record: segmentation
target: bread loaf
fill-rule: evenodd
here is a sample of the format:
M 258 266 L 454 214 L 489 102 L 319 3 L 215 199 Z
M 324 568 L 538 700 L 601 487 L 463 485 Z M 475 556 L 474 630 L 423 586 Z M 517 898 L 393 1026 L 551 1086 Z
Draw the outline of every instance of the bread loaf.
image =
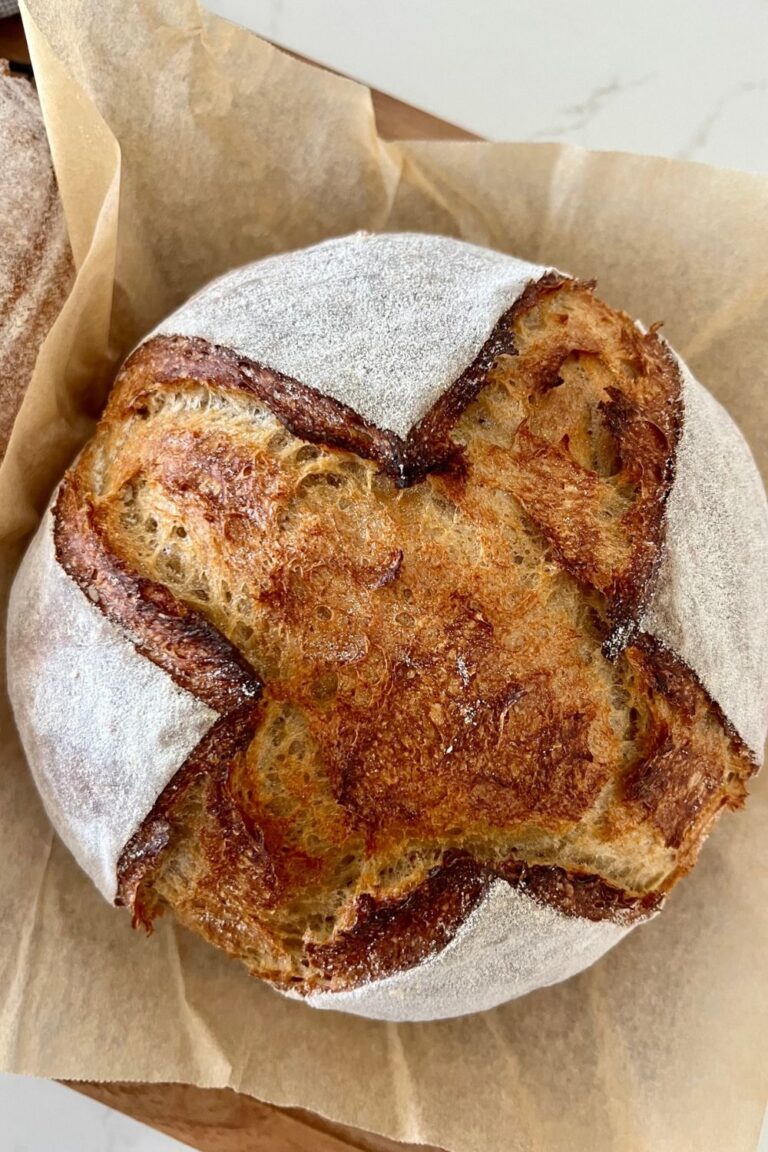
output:
M 68 294 L 74 276 L 66 228 L 37 97 L 29 81 L 11 75 L 4 61 L 0 61 L 0 157 L 3 163 L 0 184 L 0 455 L 2 459 L 18 409 L 24 396 L 42 342 Z
M 739 808 L 762 753 L 768 696 L 768 511 L 759 477 L 740 433 L 654 329 L 646 331 L 595 297 L 594 285 L 490 251 L 435 236 L 360 234 L 249 266 L 212 283 L 164 323 L 124 364 L 97 432 L 66 476 L 14 583 L 9 622 L 10 692 L 29 762 L 54 825 L 101 891 L 148 927 L 166 910 L 281 990 L 315 1004 L 388 1019 L 429 1019 L 482 1009 L 579 971 L 655 912 L 695 859 L 722 808 Z

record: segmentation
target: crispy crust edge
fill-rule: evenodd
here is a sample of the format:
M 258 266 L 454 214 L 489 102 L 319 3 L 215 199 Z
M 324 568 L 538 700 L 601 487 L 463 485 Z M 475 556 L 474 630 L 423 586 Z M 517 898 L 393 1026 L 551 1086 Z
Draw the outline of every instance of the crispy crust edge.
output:
M 119 372 L 106 417 L 120 419 L 141 411 L 151 393 L 182 380 L 209 383 L 222 390 L 249 395 L 261 401 L 292 434 L 311 443 L 319 443 L 374 460 L 401 487 L 413 486 L 432 471 L 460 471 L 463 465 L 461 454 L 448 438 L 458 418 L 480 391 L 495 360 L 502 354 L 514 355 L 516 351 L 510 326 L 515 317 L 567 282 L 579 283 L 552 271 L 529 283 L 512 306 L 504 311 L 473 361 L 403 438 L 364 419 L 347 405 L 291 377 L 199 337 L 157 335 L 144 342 L 129 357 Z
M 307 952 L 325 987 L 333 991 L 348 990 L 414 967 L 441 951 L 451 940 L 497 878 L 538 902 L 547 905 L 566 916 L 631 926 L 649 918 L 662 907 L 666 895 L 657 891 L 638 896 L 614 887 L 597 876 L 570 871 L 554 865 L 533 865 L 511 859 L 492 867 L 464 853 L 452 852 L 406 895 L 385 902 L 368 893 L 357 900 L 355 924 L 326 945 L 308 945 Z M 151 884 L 153 867 L 173 836 L 174 806 L 201 775 L 212 774 L 215 799 L 212 812 L 226 841 L 236 851 L 262 852 L 259 842 L 246 843 L 250 831 L 224 800 L 228 775 L 234 757 L 245 750 L 259 723 L 258 706 L 223 717 L 207 734 L 164 790 L 122 853 L 118 865 L 117 904 L 131 908 L 134 924 L 150 929 L 158 909 L 142 889 Z M 303 996 L 318 990 L 318 976 L 303 983 L 274 973 L 259 973 L 277 986 L 287 986 Z M 262 857 L 261 864 L 268 869 L 268 861 Z
M 233 645 L 201 615 L 177 599 L 165 586 L 143 578 L 129 568 L 110 549 L 76 466 L 63 481 L 54 509 L 54 541 L 57 561 L 89 600 L 110 621 L 125 631 L 139 652 L 167 673 L 177 685 L 191 693 L 220 714 L 228 714 L 259 698 L 262 686 L 256 673 Z

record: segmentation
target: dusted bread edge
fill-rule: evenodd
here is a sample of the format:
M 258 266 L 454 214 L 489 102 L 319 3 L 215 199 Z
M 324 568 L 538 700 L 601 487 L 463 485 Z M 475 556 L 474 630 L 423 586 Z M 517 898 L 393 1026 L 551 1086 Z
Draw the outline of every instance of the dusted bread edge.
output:
M 108 901 L 115 899 L 117 862 L 125 846 L 161 792 L 217 718 L 216 712 L 173 682 L 165 672 L 136 652 L 132 641 L 94 606 L 57 562 L 54 546 L 52 509 L 48 508 L 18 572 L 10 596 L 8 623 L 8 687 L 15 718 L 30 768 L 52 824 L 77 861 Z
M 636 925 L 621 925 L 608 920 L 596 921 L 566 915 L 535 900 L 501 880 L 496 880 L 447 946 L 420 965 L 349 991 L 313 993 L 306 997 L 288 991 L 289 998 L 302 999 L 317 1008 L 348 1012 L 368 1018 L 397 1022 L 439 1020 L 487 1010 L 536 990 L 565 980 L 593 964 L 624 937 Z

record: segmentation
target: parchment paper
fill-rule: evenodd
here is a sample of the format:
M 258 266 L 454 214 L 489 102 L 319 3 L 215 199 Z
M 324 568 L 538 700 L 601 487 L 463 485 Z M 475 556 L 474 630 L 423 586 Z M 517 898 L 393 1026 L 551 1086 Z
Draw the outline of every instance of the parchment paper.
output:
M 74 290 L 44 347 L 0 473 L 0 520 L 4 588 L 56 478 L 91 429 L 121 353 L 204 280 L 240 262 L 358 228 L 439 230 L 598 279 L 602 296 L 648 322 L 664 318 L 666 335 L 741 423 L 764 469 L 768 463 L 765 361 L 768 344 L 768 180 L 677 162 L 543 145 L 384 143 L 377 137 L 368 90 L 300 63 L 184 0 L 29 0 L 25 21 L 78 269 Z M 350 1124 L 466 1152 L 754 1152 L 768 1089 L 768 780 L 756 780 L 746 812 L 723 819 L 692 875 L 677 888 L 663 914 L 580 977 L 483 1015 L 433 1024 L 385 1025 L 310 1009 L 277 996 L 199 940 L 165 922 L 149 941 L 129 929 L 127 916 L 104 902 L 52 834 L 36 796 L 3 701 L 0 776 L 0 1067 L 12 1071 L 62 1078 L 173 1081 L 237 1088 L 278 1104 L 303 1106 Z

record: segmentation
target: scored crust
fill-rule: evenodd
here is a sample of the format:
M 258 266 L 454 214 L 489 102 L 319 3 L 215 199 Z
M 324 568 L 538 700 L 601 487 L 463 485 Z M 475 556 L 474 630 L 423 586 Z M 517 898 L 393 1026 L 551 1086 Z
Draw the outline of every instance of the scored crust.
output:
M 551 273 L 532 285 L 503 316 L 474 362 L 404 439 L 374 427 L 339 402 L 247 358 L 193 337 L 156 336 L 124 365 L 97 434 L 65 481 L 57 507 L 56 538 L 59 561 L 109 618 L 129 629 L 139 649 L 188 689 L 200 674 L 200 696 L 224 714 L 158 800 L 120 859 L 119 897 L 147 925 L 164 907 L 271 981 L 304 991 L 344 989 L 410 967 L 445 945 L 498 877 L 570 916 L 629 923 L 647 916 L 689 867 L 720 808 L 741 804 L 754 760 L 686 664 L 638 629 L 660 557 L 664 514 L 681 422 L 679 373 L 665 345 L 595 299 L 591 287 Z

